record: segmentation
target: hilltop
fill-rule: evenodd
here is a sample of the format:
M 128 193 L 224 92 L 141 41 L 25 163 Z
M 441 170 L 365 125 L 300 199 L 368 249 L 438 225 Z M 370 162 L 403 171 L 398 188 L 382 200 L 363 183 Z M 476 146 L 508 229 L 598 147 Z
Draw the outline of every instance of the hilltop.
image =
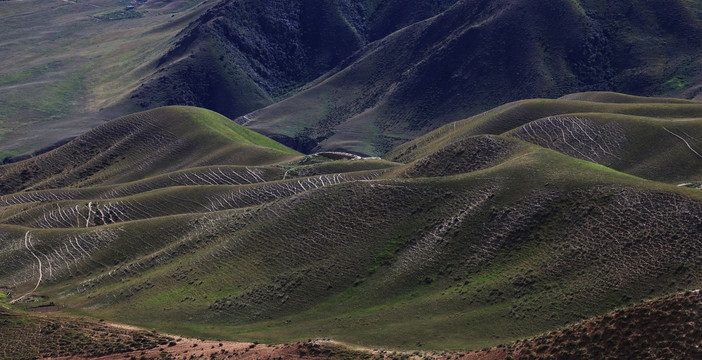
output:
M 175 107 L 166 107 L 126 116 L 106 123 L 78 137 L 59 148 L 24 161 L 5 165 L 0 176 L 0 194 L 7 194 L 19 191 L 36 190 L 66 187 L 83 187 L 87 185 L 122 183 L 171 172 L 213 164 L 222 165 L 266 165 L 294 158 L 300 154 L 250 130 L 246 129 L 215 113 L 201 108 Z
M 694 155 L 701 150 L 694 136 L 701 108 L 696 102 L 635 98 L 615 94 L 585 93 L 558 100 L 530 100 L 507 105 L 439 129 L 387 153 L 386 160 L 358 159 L 336 155 L 304 156 L 202 109 L 172 106 L 114 120 L 52 151 L 31 160 L 0 166 L 0 174 L 22 174 L 21 169 L 37 169 L 36 174 L 0 198 L 0 286 L 18 309 L 51 302 L 67 306 L 63 312 L 122 322 L 191 337 L 277 343 L 326 338 L 365 346 L 423 350 L 476 350 L 542 334 L 649 299 L 700 287 L 702 203 L 700 190 L 677 186 L 677 181 L 699 182 L 701 159 Z M 72 164 L 94 164 L 111 153 L 122 155 L 93 174 L 75 171 Z M 59 154 L 78 154 L 59 173 L 52 165 Z M 646 155 L 646 151 L 672 153 L 666 161 Z M 113 131 L 150 123 L 149 131 Z M 154 149 L 152 137 L 173 136 Z M 84 152 L 86 140 L 101 147 Z
M 572 94 L 555 100 L 545 99 L 524 100 L 506 104 L 481 114 L 446 125 L 426 135 L 398 146 L 383 156 L 389 160 L 403 162 L 414 162 L 426 167 L 428 162 L 438 165 L 442 163 L 442 158 L 454 160 L 457 151 L 464 151 L 468 142 L 476 142 L 476 151 L 486 153 L 489 149 L 479 140 L 470 138 L 485 135 L 498 135 L 531 143 L 577 158 L 606 166 L 612 169 L 643 178 L 677 184 L 695 181 L 702 176 L 702 156 L 698 134 L 702 131 L 702 102 L 677 99 L 632 97 L 614 93 L 598 92 Z M 444 175 L 430 167 L 422 172 L 425 176 Z M 507 148 L 508 144 L 496 147 L 496 151 Z

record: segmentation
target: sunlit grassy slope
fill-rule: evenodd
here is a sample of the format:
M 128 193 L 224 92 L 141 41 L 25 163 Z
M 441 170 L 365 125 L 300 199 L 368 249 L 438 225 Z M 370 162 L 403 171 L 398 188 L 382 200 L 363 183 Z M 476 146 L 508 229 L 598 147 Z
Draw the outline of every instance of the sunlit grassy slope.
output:
M 483 134 L 503 135 L 559 151 L 570 156 L 605 165 L 613 169 L 649 179 L 678 184 L 693 181 L 702 176 L 702 140 L 699 135 L 702 131 L 702 103 L 676 99 L 654 98 L 640 98 L 611 93 L 595 93 L 574 94 L 555 100 L 534 99 L 510 103 L 470 118 L 446 125 L 420 138 L 401 145 L 384 155 L 387 159 L 404 162 L 420 160 L 425 162 L 443 152 L 448 151 L 447 146 L 472 136 Z
M 239 126 L 223 116 L 205 109 L 188 107 L 166 107 L 126 116 L 106 123 L 80 136 L 62 147 L 22 162 L 5 165 L 0 175 L 2 194 L 21 190 L 117 183 L 137 180 L 174 171 L 214 164 L 223 165 L 266 165 L 292 159 L 301 155 L 261 135 Z
M 191 336 L 284 343 L 308 338 L 329 338 L 361 345 L 413 349 L 477 349 L 547 332 L 645 299 L 700 287 L 702 192 L 657 181 L 699 180 L 699 160 L 683 156 L 701 150 L 695 142 L 699 104 L 617 104 L 572 100 L 535 100 L 511 104 L 443 128 L 388 153 L 386 160 L 333 160 L 318 156 L 303 156 L 230 123 L 210 111 L 179 107 L 164 108 L 114 120 L 58 149 L 33 159 L 0 167 L 0 175 L 12 174 L 18 185 L 0 198 L 0 287 L 18 307 L 51 301 L 67 305 L 67 311 Z M 677 150 L 668 161 L 637 155 L 637 151 Z M 104 164 L 98 171 L 83 177 L 79 164 Z M 23 169 L 39 175 L 23 180 Z M 61 167 L 48 158 L 68 159 Z M 589 101 L 603 94 L 585 94 Z

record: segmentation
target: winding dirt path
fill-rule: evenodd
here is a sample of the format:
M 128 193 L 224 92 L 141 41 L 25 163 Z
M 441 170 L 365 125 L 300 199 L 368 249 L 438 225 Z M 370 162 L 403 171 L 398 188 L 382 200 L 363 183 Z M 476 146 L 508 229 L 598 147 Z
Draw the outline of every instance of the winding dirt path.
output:
M 702 158 L 702 155 L 692 148 L 690 144 L 689 144 L 687 140 L 677 134 L 676 134 L 669 130 L 665 127 L 662 127 L 665 131 L 673 135 L 681 140 L 686 144 L 689 149 L 699 157 Z
M 37 290 L 43 278 L 42 268 L 42 264 L 41 260 L 30 247 L 31 243 L 31 235 L 30 231 L 25 232 L 24 245 L 29 252 L 35 257 L 38 263 L 38 267 L 39 277 L 37 282 L 34 288 L 29 292 L 11 301 L 10 304 L 13 304 L 18 302 L 30 295 Z

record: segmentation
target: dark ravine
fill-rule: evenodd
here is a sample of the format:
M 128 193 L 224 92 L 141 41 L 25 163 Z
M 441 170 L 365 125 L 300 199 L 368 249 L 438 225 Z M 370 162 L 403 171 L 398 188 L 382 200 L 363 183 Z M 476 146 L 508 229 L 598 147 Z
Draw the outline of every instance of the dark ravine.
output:
M 314 140 L 308 137 L 304 136 L 300 136 L 293 138 L 283 135 L 273 134 L 268 137 L 282 144 L 298 151 L 305 154 L 309 154 L 313 153 L 315 149 L 319 148 L 319 144 Z

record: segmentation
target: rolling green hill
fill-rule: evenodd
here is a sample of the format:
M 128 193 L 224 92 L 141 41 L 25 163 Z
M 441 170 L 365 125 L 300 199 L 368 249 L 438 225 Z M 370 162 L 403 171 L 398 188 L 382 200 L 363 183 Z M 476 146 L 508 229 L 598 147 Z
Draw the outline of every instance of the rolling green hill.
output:
M 98 356 L 130 351 L 129 356 L 196 357 L 194 338 L 282 344 L 280 348 L 239 343 L 235 357 L 354 358 L 459 357 L 469 359 L 643 357 L 698 357 L 702 338 L 698 323 L 702 274 L 702 10 L 701 0 L 143 0 L 10 0 L 0 4 L 0 186 L 0 357 Z M 200 344 L 199 357 L 230 357 L 212 343 Z M 193 351 L 156 331 L 192 337 Z M 118 329 L 99 319 L 157 330 Z M 51 309 L 56 315 L 27 313 Z
M 466 147 L 457 145 L 481 134 L 490 134 L 519 139 L 578 158 L 607 166 L 613 169 L 644 178 L 676 184 L 695 181 L 702 176 L 702 151 L 699 135 L 702 130 L 702 103 L 676 99 L 654 98 L 639 98 L 610 93 L 579 93 L 555 100 L 525 100 L 507 104 L 486 112 L 442 127 L 424 136 L 401 145 L 384 155 L 388 159 L 402 162 L 419 161 L 426 163 L 448 151 L 450 156 Z M 482 144 L 477 147 L 477 151 L 490 151 Z M 508 147 L 504 144 L 496 149 Z
M 62 187 L 82 187 L 88 185 L 122 183 L 174 171 L 214 164 L 221 165 L 266 165 L 296 158 L 300 154 L 269 139 L 235 124 L 225 117 L 205 109 L 182 107 L 167 107 L 126 116 L 106 123 L 78 137 L 64 146 L 24 161 L 5 165 L 0 175 L 0 194 L 6 194 L 22 190 L 37 190 Z
M 26 161 L 0 166 L 0 173 L 19 184 L 0 198 L 0 289 L 17 309 L 51 301 L 67 306 L 64 313 L 87 315 L 194 337 L 284 343 L 313 338 L 329 338 L 358 345 L 425 350 L 475 350 L 538 335 L 648 299 L 701 287 L 702 192 L 676 185 L 677 180 L 699 181 L 701 158 L 684 155 L 702 150 L 694 140 L 698 103 L 630 98 L 614 94 L 577 94 L 561 100 L 532 100 L 509 104 L 437 130 L 387 153 L 386 160 L 333 160 L 342 156 L 304 156 L 231 123 L 210 111 L 185 107 L 167 107 L 113 120 L 51 152 Z M 80 172 L 81 164 L 104 164 L 95 173 Z M 672 151 L 668 161 L 646 154 Z M 21 169 L 36 169 L 24 184 Z

